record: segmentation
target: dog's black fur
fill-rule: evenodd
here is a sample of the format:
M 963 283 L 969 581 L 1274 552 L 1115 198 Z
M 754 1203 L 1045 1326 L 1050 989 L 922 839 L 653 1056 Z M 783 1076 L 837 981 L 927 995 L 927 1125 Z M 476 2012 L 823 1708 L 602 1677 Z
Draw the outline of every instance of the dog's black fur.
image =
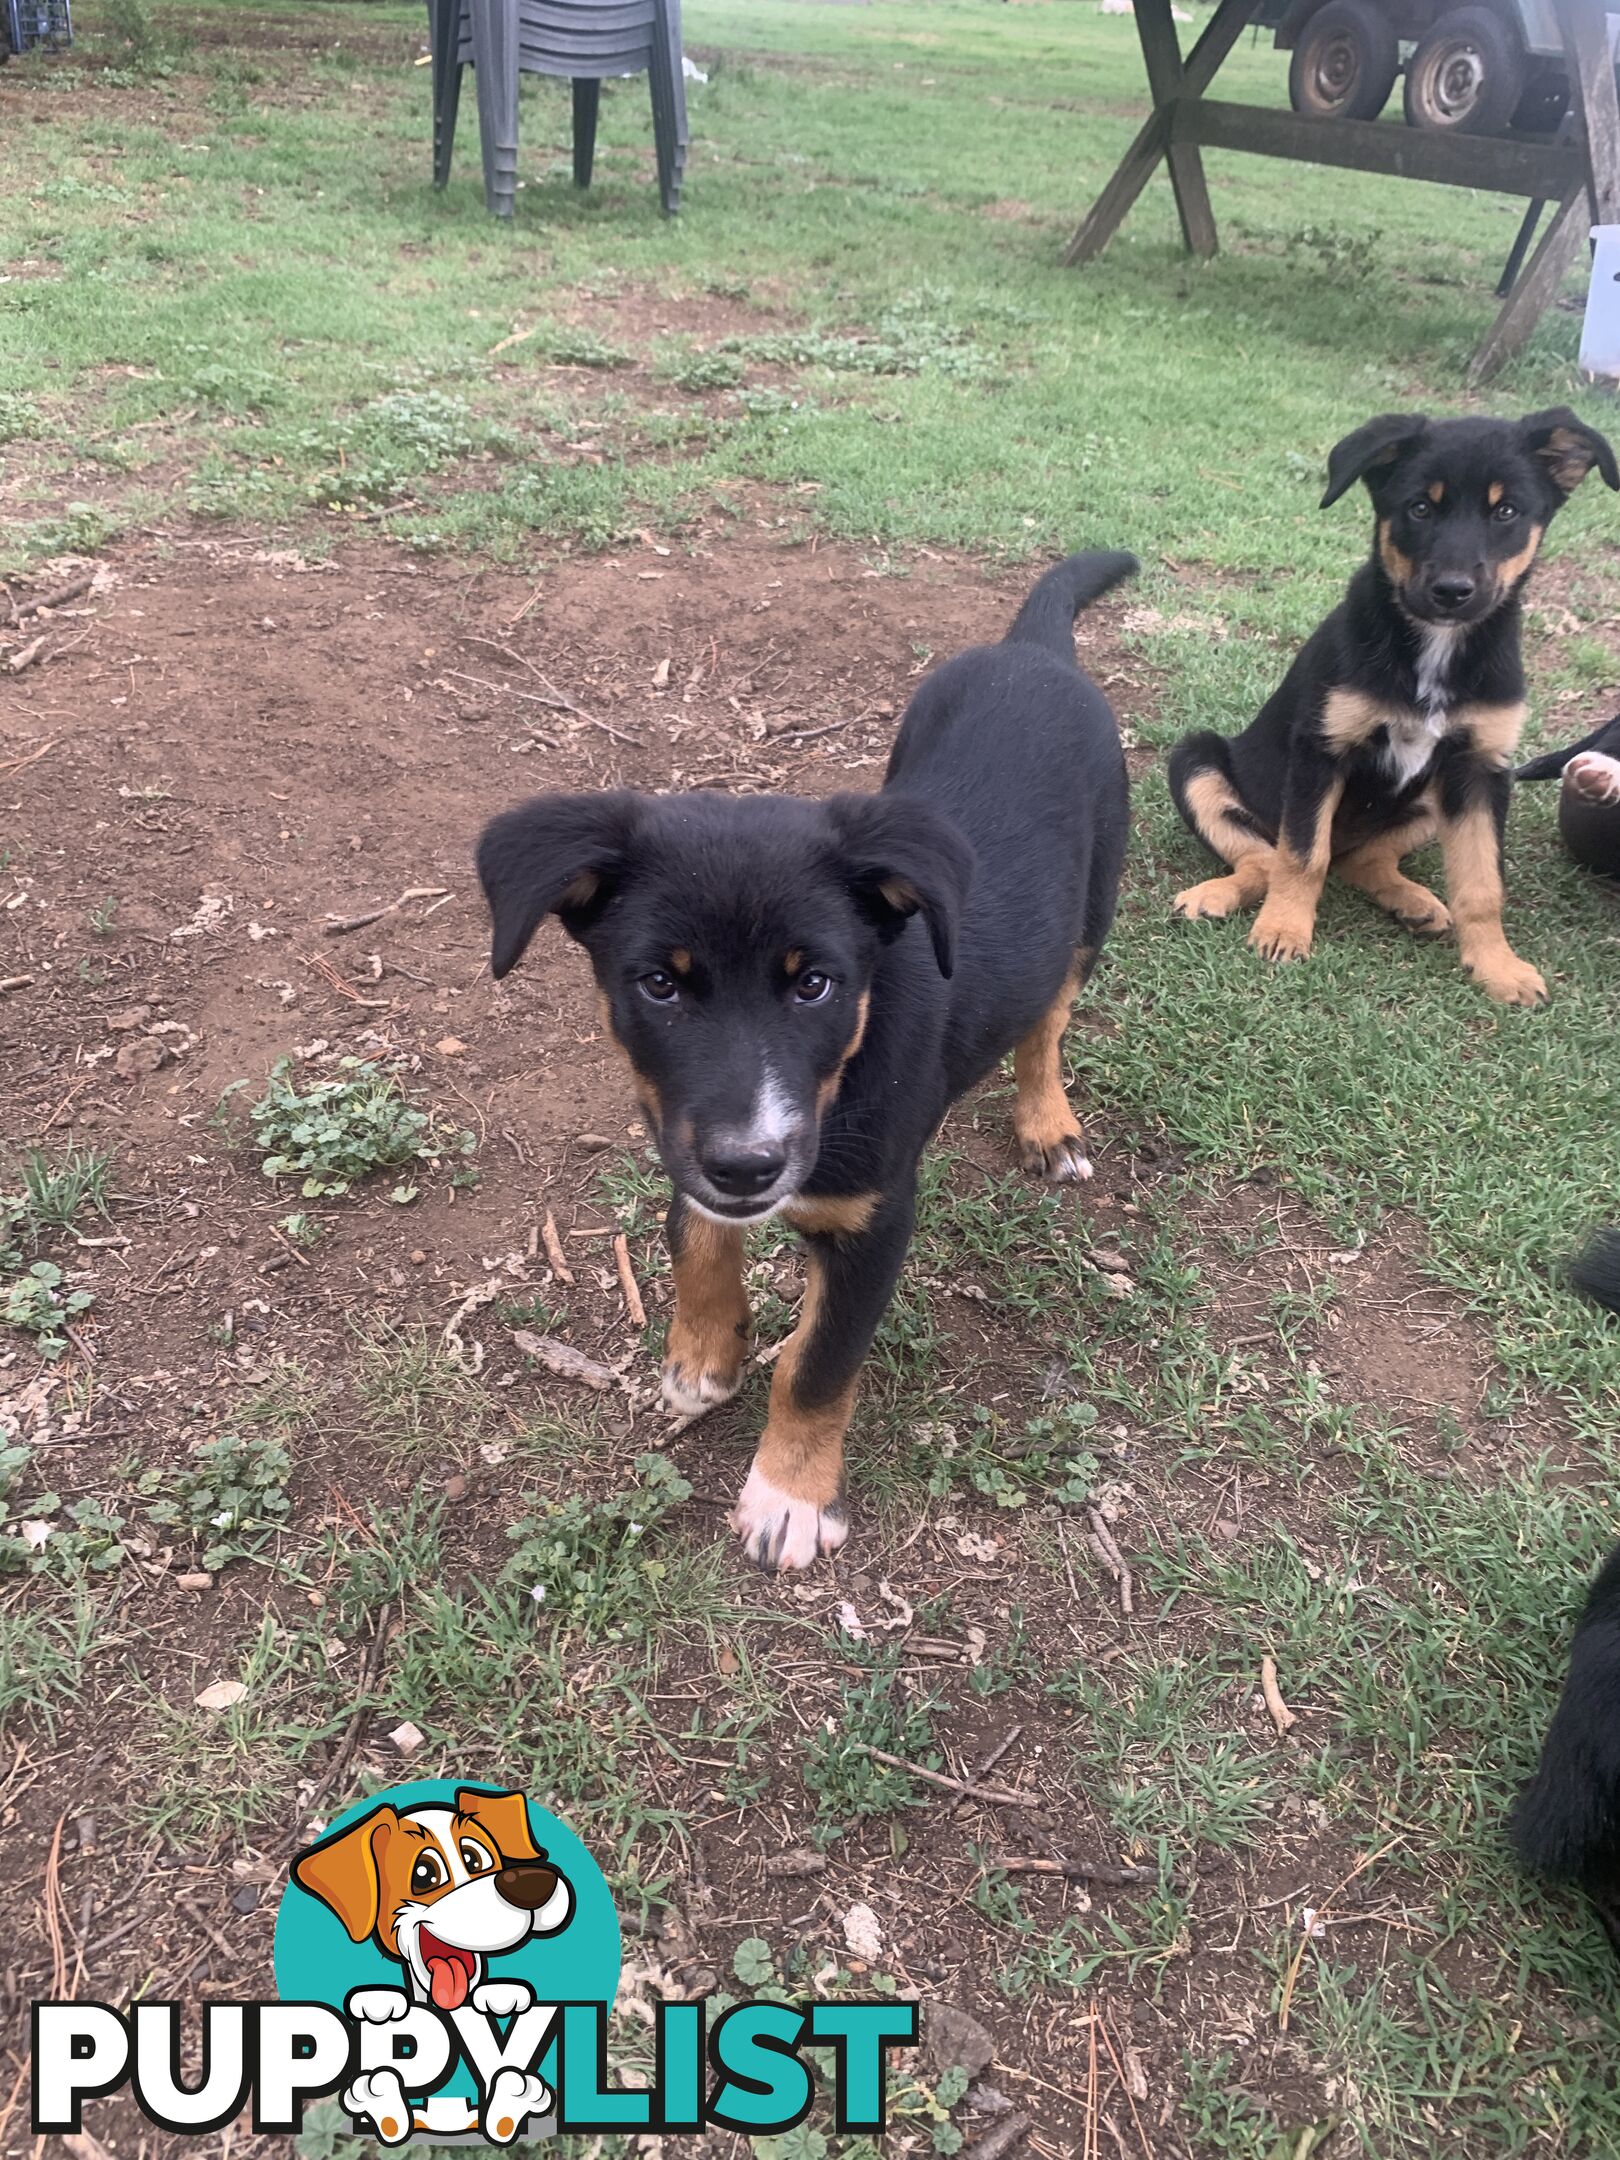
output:
M 1263 900 L 1250 943 L 1272 960 L 1308 954 L 1320 892 L 1330 865 L 1415 930 L 1439 935 L 1456 923 L 1463 961 L 1493 996 L 1508 1002 L 1539 1002 L 1546 986 L 1507 946 L 1501 927 L 1500 850 L 1525 689 L 1520 653 L 1520 596 L 1548 523 L 1592 465 L 1614 489 L 1620 472 L 1608 443 L 1564 407 L 1510 422 L 1484 419 L 1433 421 L 1420 414 L 1380 415 L 1332 450 L 1324 509 L 1363 480 L 1375 510 L 1372 554 L 1249 728 L 1233 740 L 1202 731 L 1179 743 L 1170 760 L 1170 789 L 1185 820 L 1233 872 L 1181 893 L 1176 904 L 1186 916 L 1225 915 Z M 1445 851 L 1452 912 L 1399 872 L 1399 861 L 1438 828 Z
M 1528 762 L 1518 770 L 1518 779 L 1532 782 L 1555 777 L 1563 779 L 1559 808 L 1560 831 L 1569 854 L 1584 867 L 1609 878 L 1620 879 L 1620 796 L 1597 792 L 1582 776 L 1582 768 L 1569 772 L 1572 762 L 1591 752 L 1620 762 L 1620 716 L 1600 726 L 1581 741 Z
M 541 796 L 492 820 L 479 843 L 478 867 L 493 917 L 492 973 L 504 977 L 549 912 L 588 951 L 612 1034 L 629 1061 L 675 1192 L 668 1225 L 678 1296 L 665 1391 L 673 1407 L 695 1413 L 735 1391 L 747 1326 L 735 1227 L 781 1209 L 810 1242 L 810 1289 L 799 1331 L 778 1364 L 766 1434 L 735 1524 L 763 1564 L 802 1565 L 842 1541 L 841 1444 L 856 1374 L 891 1293 L 911 1234 L 918 1157 L 953 1101 L 1020 1045 L 1019 1129 L 1027 1163 L 1057 1180 L 1087 1174 L 1078 1127 L 1061 1098 L 1052 1013 L 1085 975 L 1112 922 L 1126 840 L 1128 800 L 1122 749 L 1109 705 L 1075 663 L 1075 615 L 1137 567 L 1129 555 L 1076 555 L 1040 580 L 1002 643 L 960 654 L 922 683 L 904 716 L 880 793 L 814 800 L 693 795 Z M 1024 1083 L 1029 1038 L 1049 1054 L 1049 1087 Z
M 1617 1545 L 1593 1583 L 1575 1634 L 1568 1675 L 1544 1745 L 1539 1770 L 1519 1798 L 1512 1822 L 1512 1839 L 1523 1865 L 1539 1874 L 1581 1885 L 1590 1896 L 1616 1950 L 1620 1955 L 1620 1549 Z M 1620 1316 L 1620 1227 L 1599 1232 L 1570 1272 L 1575 1284 L 1608 1311 Z

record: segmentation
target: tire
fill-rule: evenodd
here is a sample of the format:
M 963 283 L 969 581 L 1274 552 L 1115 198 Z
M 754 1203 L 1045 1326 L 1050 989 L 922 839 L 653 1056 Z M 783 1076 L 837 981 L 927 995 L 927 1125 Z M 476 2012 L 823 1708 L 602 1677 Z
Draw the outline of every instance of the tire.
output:
M 1329 0 L 1300 27 L 1288 71 L 1290 102 L 1295 112 L 1312 118 L 1376 120 L 1388 100 L 1398 72 L 1398 48 L 1394 28 L 1376 0 Z
M 1432 131 L 1495 135 L 1506 131 L 1523 97 L 1526 84 L 1526 59 L 1519 37 L 1494 10 L 1481 4 L 1455 8 L 1441 15 L 1417 47 L 1407 67 L 1404 97 L 1407 124 Z

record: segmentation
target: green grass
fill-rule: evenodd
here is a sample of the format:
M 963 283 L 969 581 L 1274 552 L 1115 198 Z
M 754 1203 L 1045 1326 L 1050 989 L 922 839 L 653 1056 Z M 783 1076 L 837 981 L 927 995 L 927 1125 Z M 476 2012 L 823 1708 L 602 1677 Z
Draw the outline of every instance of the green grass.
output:
M 856 1503 L 906 1543 L 920 1520 L 968 1525 L 1014 1575 L 995 1644 L 951 1700 L 817 1611 L 751 1606 L 666 1465 L 637 1478 L 603 1407 L 529 1418 L 397 1315 L 358 1321 L 325 1374 L 286 1373 L 229 1453 L 161 1473 L 162 1507 L 327 1616 L 239 1626 L 198 1681 L 242 1676 L 250 1694 L 221 1714 L 152 1677 L 127 1758 L 140 1823 L 178 1841 L 253 1834 L 355 1713 L 418 1724 L 432 1765 L 480 1753 L 584 1827 L 635 1904 L 658 1903 L 704 1809 L 793 1804 L 796 1837 L 895 1860 L 951 1803 L 859 1749 L 958 1764 L 961 1709 L 1062 1718 L 1043 1773 L 1157 1877 L 1148 1895 L 1060 1913 L 981 1856 L 982 1986 L 1025 2011 L 1123 1986 L 1176 2017 L 1184 1974 L 1232 1933 L 1233 1880 L 1301 1881 L 1318 1845 L 1366 1856 L 1369 1906 L 1395 1919 L 1313 1941 L 1295 1981 L 1288 2058 L 1333 2099 L 1338 2156 L 1607 2154 L 1620 2138 L 1602 2038 L 1616 1983 L 1590 1922 L 1507 1867 L 1500 1825 L 1533 1755 L 1582 1580 L 1610 1536 L 1620 1355 L 1560 1282 L 1561 1260 L 1614 1197 L 1617 916 L 1562 857 L 1546 792 L 1520 797 L 1510 840 L 1510 934 L 1553 984 L 1544 1013 L 1491 1008 L 1455 962 L 1332 890 L 1309 966 L 1273 975 L 1230 926 L 1173 923 L 1167 896 L 1202 870 L 1153 766 L 1140 781 L 1123 914 L 1070 1052 L 1074 1093 L 1110 1156 L 1148 1141 L 1177 1160 L 1115 1232 L 1126 1287 L 1108 1286 L 1072 1206 L 942 1149 L 929 1161 L 917 1247 L 868 1369 L 854 1440 Z M 4 87 L 28 121 L 2 138 L 0 282 L 0 571 L 187 516 L 291 532 L 311 558 L 352 532 L 544 570 L 563 553 L 776 504 L 784 540 L 824 531 L 900 576 L 923 545 L 1006 567 L 1079 545 L 1131 545 L 1145 561 L 1117 704 L 1137 746 L 1158 753 L 1188 725 L 1240 726 L 1335 594 L 1366 539 L 1359 509 L 1316 510 L 1327 447 L 1375 409 L 1457 411 L 1518 203 L 1220 155 L 1207 159 L 1224 250 L 1207 268 L 1182 258 L 1162 177 L 1099 266 L 1063 271 L 1060 247 L 1132 136 L 1145 102 L 1133 26 L 1069 6 L 690 4 L 685 36 L 705 64 L 683 217 L 658 216 L 641 84 L 608 87 L 597 186 L 581 197 L 566 174 L 565 92 L 526 84 L 519 214 L 508 231 L 483 214 L 470 100 L 449 190 L 433 195 L 417 8 L 319 9 L 320 49 L 288 57 L 193 37 L 208 11 L 85 6 L 81 27 L 102 68 L 19 62 Z M 1333 1392 L 1310 1345 L 1349 1294 L 1284 1286 L 1275 1233 L 1215 1229 L 1232 1181 L 1260 1176 L 1342 1245 L 1391 1232 L 1414 1272 L 1449 1288 L 1495 1351 L 1479 1443 Z M 108 1660 L 148 1654 L 108 1631 L 121 1545 L 142 1498 L 104 1481 L 62 1506 L 41 1456 L 7 1466 L 7 1525 L 38 1514 L 57 1528 L 0 1599 L 0 1724 L 51 1734 Z M 1282 1910 L 1260 1910 L 1176 2083 L 1179 2126 L 1196 2156 L 1304 2160 L 1330 2115 L 1281 2112 L 1233 2031 L 1270 2034 L 1300 1939 Z M 1611 702 L 1620 509 L 1591 481 L 1556 527 L 1530 618 L 1535 736 L 1583 733 Z M 260 1107 L 260 1148 L 312 1198 L 440 1144 L 386 1077 L 360 1069 L 317 1100 L 280 1082 Z M 0 1244 L 64 1261 L 74 1223 L 107 1203 L 102 1157 L 26 1160 Z M 401 1478 L 341 1520 L 271 1538 L 314 1409 L 326 1439 Z M 1508 413 L 1566 399 L 1603 427 L 1611 408 L 1577 379 L 1575 318 L 1557 310 L 1477 409 Z M 1149 1622 L 1093 1655 L 1111 1592 L 1085 1554 L 1083 1505 L 1105 1485 L 1124 1494 Z M 516 1465 L 510 1549 L 473 1552 L 428 1470 Z M 640 1162 L 604 1174 L 648 1285 L 658 1284 L 657 1180 Z M 1226 1348 L 1221 1280 L 1246 1255 L 1279 1273 L 1245 1347 Z M 787 1719 L 776 1655 L 789 1628 L 799 1657 L 862 1670 Z M 1253 1714 L 1259 1656 L 1272 1653 L 1304 1718 L 1284 1747 Z M 1281 102 L 1282 64 L 1245 43 L 1221 80 L 1226 95 Z M 964 1351 L 949 1299 L 969 1280 L 995 1337 Z M 390 1652 L 362 1706 L 357 1651 L 386 1616 Z M 1248 1498 L 1241 1542 L 1210 1528 L 1234 1475 Z M 498 1325 L 562 1325 L 550 1302 L 496 1311 Z M 671 1708 L 669 1673 L 697 1662 L 701 1700 Z M 925 1624 L 945 1636 L 965 1623 L 943 1591 Z M 790 1318 L 776 1292 L 757 1301 L 767 1340 Z M 1065 1631 L 1075 1581 L 1088 1647 Z M 308 8 L 255 8 L 307 32 Z

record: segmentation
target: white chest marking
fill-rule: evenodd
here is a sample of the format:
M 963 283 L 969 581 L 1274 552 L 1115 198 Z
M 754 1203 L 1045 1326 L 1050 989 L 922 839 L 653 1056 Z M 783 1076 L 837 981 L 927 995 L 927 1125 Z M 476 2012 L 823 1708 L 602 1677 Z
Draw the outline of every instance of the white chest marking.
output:
M 1428 766 L 1449 724 L 1449 677 L 1466 629 L 1458 625 L 1430 625 L 1423 628 L 1416 674 L 1417 709 L 1389 717 L 1387 724 L 1388 739 L 1382 754 L 1383 766 L 1398 786 L 1403 788 L 1419 777 Z

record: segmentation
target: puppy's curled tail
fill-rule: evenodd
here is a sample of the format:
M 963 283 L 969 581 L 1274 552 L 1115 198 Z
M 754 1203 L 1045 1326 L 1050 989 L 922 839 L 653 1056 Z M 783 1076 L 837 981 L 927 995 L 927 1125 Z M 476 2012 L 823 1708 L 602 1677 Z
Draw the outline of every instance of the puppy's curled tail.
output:
M 1191 780 L 1203 773 L 1212 773 L 1229 783 L 1231 779 L 1228 741 L 1212 731 L 1202 730 L 1187 735 L 1174 746 L 1169 756 L 1167 774 L 1169 789 L 1175 806 L 1190 830 L 1202 838 L 1199 823 L 1188 801 L 1187 788 Z
M 1620 1226 L 1604 1228 L 1595 1233 L 1582 1253 L 1570 1263 L 1569 1276 L 1576 1288 L 1609 1311 L 1620 1314 Z
M 1083 552 L 1072 555 L 1043 575 L 1026 599 L 1003 641 L 1033 643 L 1054 654 L 1074 662 L 1073 622 L 1082 610 L 1139 570 L 1140 564 L 1132 554 L 1121 552 Z
M 1517 768 L 1515 777 L 1520 780 L 1537 781 L 1560 776 L 1573 758 L 1587 751 L 1598 748 L 1611 733 L 1620 735 L 1620 721 L 1613 720 L 1602 724 L 1585 738 L 1562 748 L 1547 752 Z

